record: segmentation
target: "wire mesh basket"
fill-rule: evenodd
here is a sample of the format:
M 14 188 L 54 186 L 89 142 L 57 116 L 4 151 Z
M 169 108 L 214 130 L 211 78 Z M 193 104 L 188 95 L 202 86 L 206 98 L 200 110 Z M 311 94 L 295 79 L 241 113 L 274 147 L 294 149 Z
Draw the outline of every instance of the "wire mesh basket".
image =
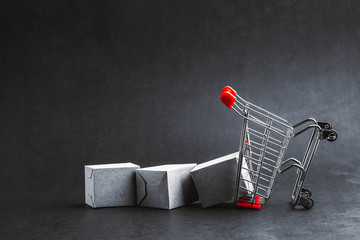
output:
M 317 122 L 313 119 L 307 119 L 295 125 L 291 125 L 288 121 L 245 100 L 238 95 L 231 87 L 225 86 L 222 91 L 221 100 L 228 108 L 233 110 L 242 118 L 242 125 L 240 139 L 236 185 L 234 193 L 234 202 L 239 206 L 260 209 L 262 205 L 267 203 L 271 194 L 277 172 L 283 172 L 294 166 L 298 168 L 298 175 L 292 196 L 293 205 L 301 205 L 307 208 L 311 208 L 313 204 L 311 197 L 311 189 L 302 187 L 311 161 L 320 140 L 325 139 L 331 141 L 335 141 L 337 137 L 336 131 L 331 128 L 330 124 Z M 284 154 L 288 146 L 290 139 L 304 132 L 309 129 L 314 129 L 313 133 L 302 161 L 292 158 L 283 161 Z M 308 126 L 294 134 L 294 129 L 308 122 L 314 122 L 314 124 Z M 282 170 L 280 170 L 281 166 L 290 162 L 295 162 L 287 166 Z

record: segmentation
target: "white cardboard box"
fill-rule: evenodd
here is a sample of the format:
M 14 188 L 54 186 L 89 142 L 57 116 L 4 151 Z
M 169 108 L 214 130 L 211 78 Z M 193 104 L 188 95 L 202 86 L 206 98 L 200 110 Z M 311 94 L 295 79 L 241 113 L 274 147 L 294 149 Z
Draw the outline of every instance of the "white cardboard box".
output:
M 208 207 L 234 199 L 234 193 L 236 178 L 237 166 L 237 162 L 238 152 L 237 152 L 203 163 L 198 165 L 191 171 L 191 175 L 195 184 L 203 209 L 204 208 Z
M 140 168 L 140 166 L 130 163 L 118 163 L 114 164 L 85 165 L 85 203 L 94 208 L 103 207 L 129 206 L 136 205 L 136 183 L 135 170 Z
M 194 162 L 190 164 L 171 164 L 152 167 L 144 168 L 136 170 L 137 200 L 139 206 L 167 209 L 173 209 L 193 202 L 198 200 L 198 197 L 190 172 L 196 165 Z

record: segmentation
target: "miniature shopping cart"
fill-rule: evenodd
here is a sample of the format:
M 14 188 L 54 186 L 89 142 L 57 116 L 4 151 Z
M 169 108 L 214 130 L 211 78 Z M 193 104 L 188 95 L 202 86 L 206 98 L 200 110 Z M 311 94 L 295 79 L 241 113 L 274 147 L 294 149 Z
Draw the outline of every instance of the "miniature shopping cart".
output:
M 242 123 L 238 161 L 238 168 L 236 178 L 236 184 L 234 196 L 234 201 L 237 206 L 258 209 L 269 200 L 277 172 L 281 173 L 293 167 L 297 167 L 297 178 L 293 192 L 291 197 L 293 206 L 301 205 L 305 208 L 309 209 L 314 205 L 311 190 L 303 186 L 310 164 L 319 144 L 320 140 L 325 139 L 329 141 L 335 141 L 337 138 L 337 132 L 331 128 L 330 123 L 318 122 L 311 118 L 305 120 L 297 124 L 292 125 L 284 119 L 242 99 L 231 87 L 225 86 L 222 91 L 221 100 L 229 109 L 234 110 L 242 119 Z M 301 162 L 294 158 L 290 158 L 282 162 L 283 157 L 291 138 L 312 129 L 313 131 L 303 158 Z M 293 133 L 295 129 L 299 129 L 299 127 L 303 127 L 299 131 Z

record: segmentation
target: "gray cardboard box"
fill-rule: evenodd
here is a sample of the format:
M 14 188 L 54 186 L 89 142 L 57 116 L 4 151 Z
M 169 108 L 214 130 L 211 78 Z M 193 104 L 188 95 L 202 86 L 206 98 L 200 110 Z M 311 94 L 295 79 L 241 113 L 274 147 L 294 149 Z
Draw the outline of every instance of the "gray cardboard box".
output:
M 236 179 L 237 166 L 237 162 L 238 152 L 237 152 L 203 163 L 198 165 L 191 171 L 191 175 L 195 184 L 203 209 L 204 208 L 228 201 L 233 199 L 234 195 L 234 191 Z
M 136 170 L 137 200 L 139 206 L 167 209 L 173 209 L 193 202 L 198 200 L 198 197 L 190 172 L 196 165 L 194 162 L 190 164 L 171 164 L 152 167 L 144 168 Z
M 140 168 L 140 166 L 130 163 L 118 163 L 114 164 L 85 165 L 85 203 L 94 208 L 103 207 L 129 206 L 136 205 L 136 183 L 135 170 Z

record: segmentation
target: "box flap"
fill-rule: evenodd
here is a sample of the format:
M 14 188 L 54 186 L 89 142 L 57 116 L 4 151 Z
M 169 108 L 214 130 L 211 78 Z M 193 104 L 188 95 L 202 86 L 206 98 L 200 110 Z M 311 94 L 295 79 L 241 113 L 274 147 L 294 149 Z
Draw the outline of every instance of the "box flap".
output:
M 93 180 L 94 174 L 94 169 L 90 168 L 92 167 L 85 166 L 85 203 L 94 208 L 96 207 L 94 201 L 94 184 Z
M 92 179 L 94 174 L 94 169 L 87 168 L 89 169 L 86 171 L 87 177 L 88 179 Z
M 140 170 L 136 170 L 137 195 L 137 202 L 138 206 L 156 207 L 159 208 L 169 209 L 168 189 L 167 172 L 165 171 L 142 171 L 142 169 L 138 169 Z
M 143 202 L 147 195 L 146 185 L 146 181 L 145 180 L 138 171 L 137 173 L 136 171 L 136 180 L 137 198 L 137 205 L 141 205 L 142 201 Z

